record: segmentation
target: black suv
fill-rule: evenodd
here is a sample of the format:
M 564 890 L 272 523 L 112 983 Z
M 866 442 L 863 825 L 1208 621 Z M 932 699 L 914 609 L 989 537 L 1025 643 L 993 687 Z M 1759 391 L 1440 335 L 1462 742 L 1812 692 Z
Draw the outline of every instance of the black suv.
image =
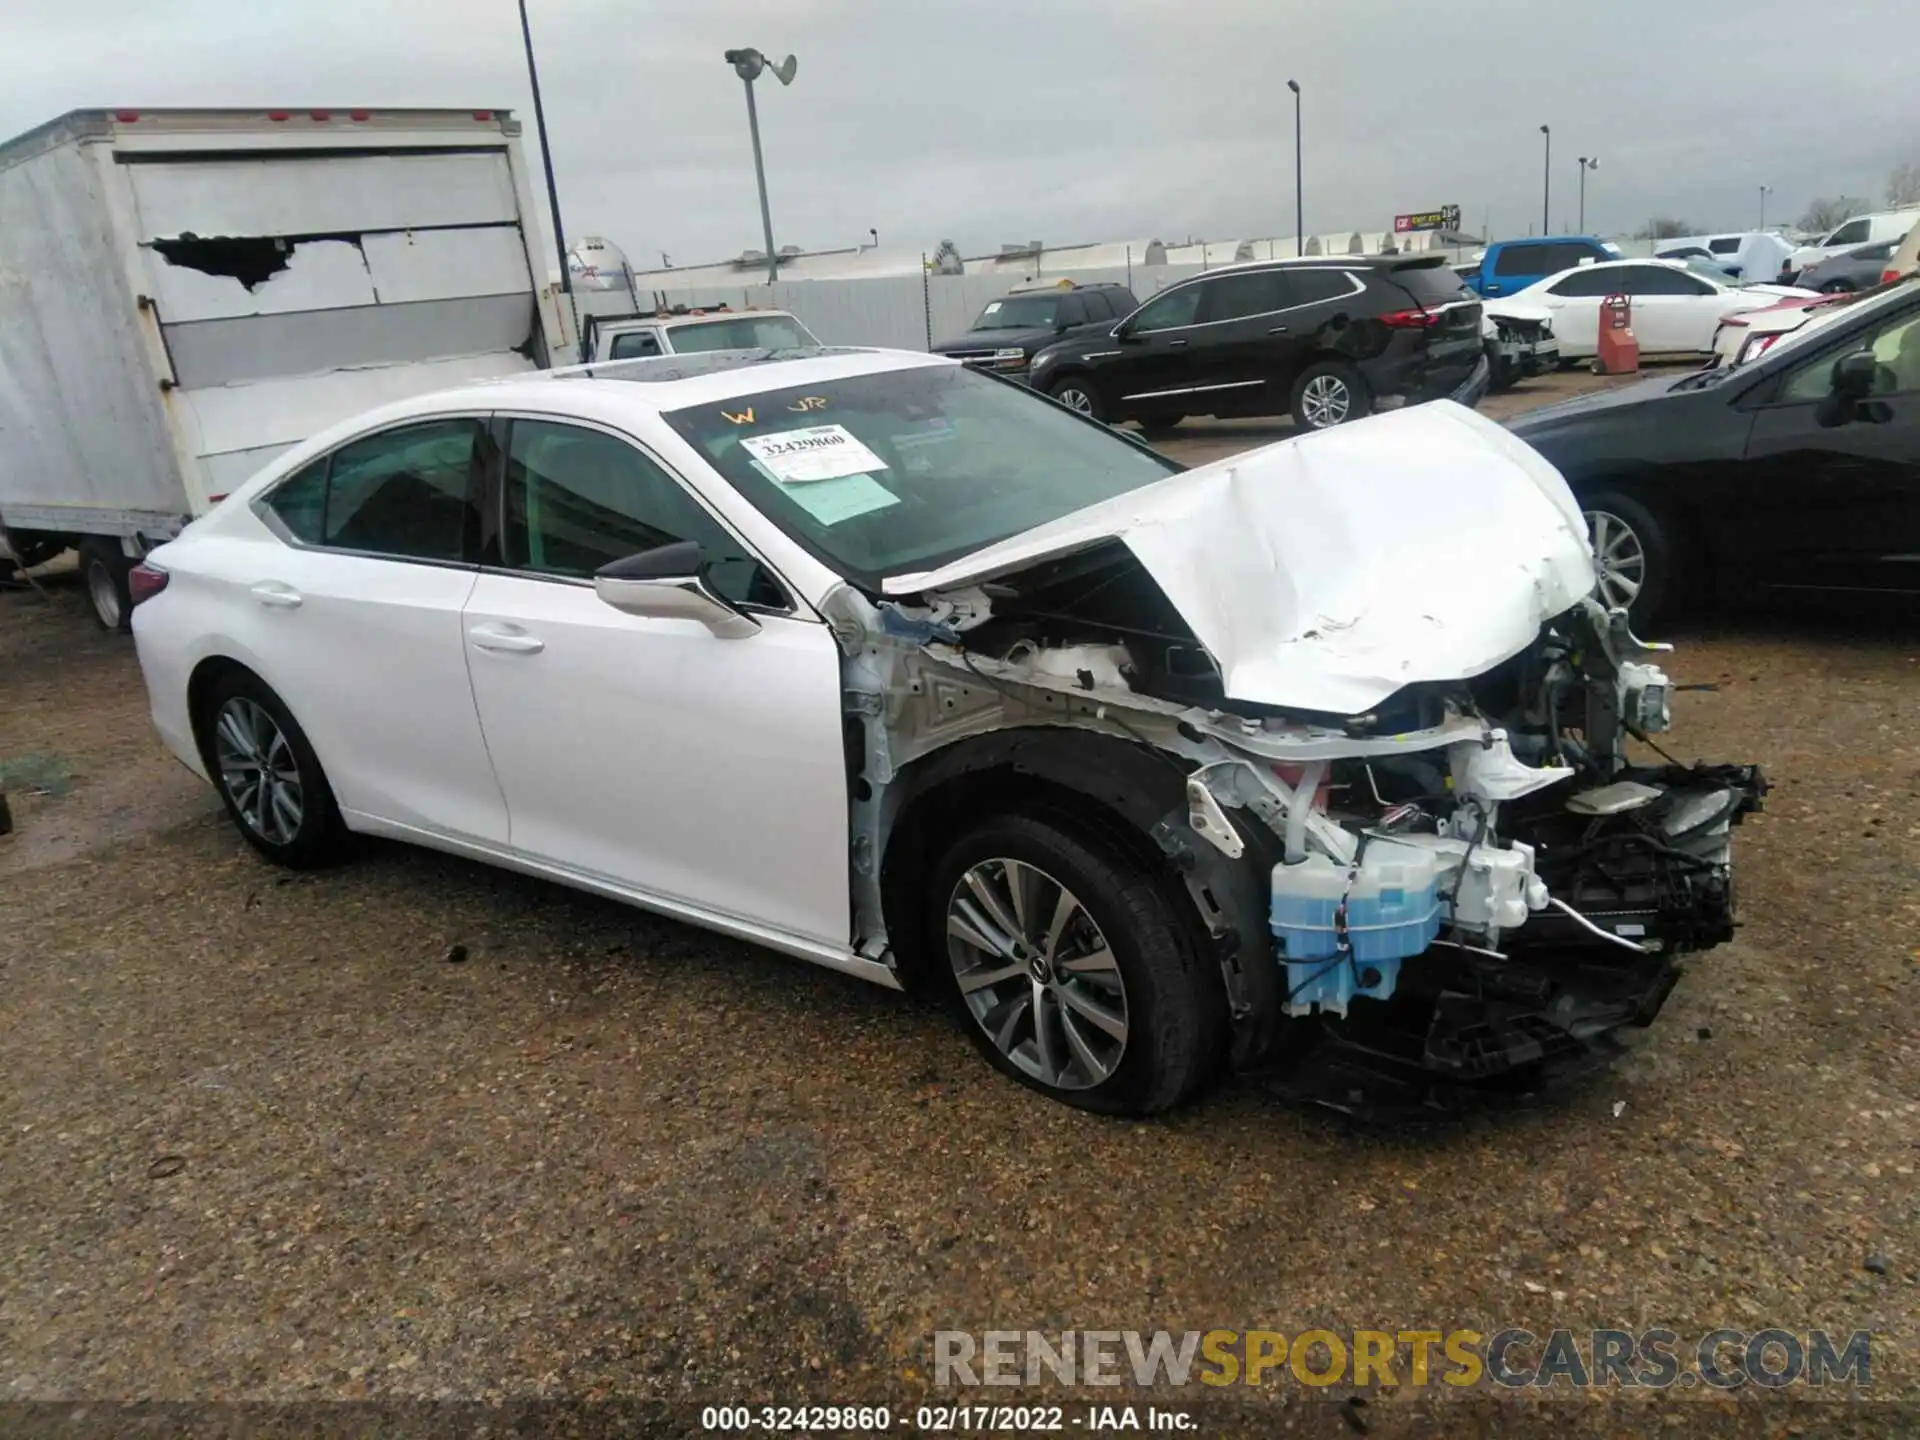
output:
M 1190 414 L 1232 417 L 1291 414 L 1301 428 L 1320 429 L 1365 416 L 1383 396 L 1413 401 L 1449 397 L 1475 405 L 1486 391 L 1480 302 L 1439 254 L 1259 262 L 1217 270 L 1174 284 L 1105 334 L 1054 342 L 1033 358 L 1028 382 L 1074 409 L 1111 423 L 1132 418 L 1151 430 L 1171 427 Z
M 1085 334 L 1105 335 L 1114 325 L 1137 309 L 1139 302 L 1127 287 L 1113 283 L 1083 285 L 1066 280 L 1020 287 L 985 306 L 966 336 L 934 346 L 933 352 L 1015 379 L 1024 379 L 1033 353 L 1062 339 Z

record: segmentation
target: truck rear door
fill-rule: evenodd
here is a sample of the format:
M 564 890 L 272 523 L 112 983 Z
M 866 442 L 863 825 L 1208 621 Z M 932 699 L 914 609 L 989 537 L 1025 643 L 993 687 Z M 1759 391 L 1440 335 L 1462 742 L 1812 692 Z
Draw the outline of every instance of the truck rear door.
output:
M 537 368 L 546 349 L 526 224 L 526 196 L 506 123 L 478 124 L 482 112 L 441 123 L 402 114 L 389 125 L 320 124 L 321 112 L 298 112 L 283 137 L 228 128 L 195 135 L 186 120 L 144 135 L 137 125 L 124 127 L 113 157 L 127 178 L 135 234 L 174 386 L 167 396 L 200 473 L 187 477 L 195 507 L 230 490 L 276 454 L 326 426 L 371 406 L 473 380 Z

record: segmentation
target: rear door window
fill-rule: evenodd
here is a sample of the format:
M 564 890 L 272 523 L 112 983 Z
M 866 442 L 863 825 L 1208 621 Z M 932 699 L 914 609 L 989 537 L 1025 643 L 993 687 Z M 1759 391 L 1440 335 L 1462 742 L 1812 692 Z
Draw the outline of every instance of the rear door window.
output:
M 1624 285 L 1618 270 L 1579 269 L 1552 286 L 1549 293 L 1564 297 L 1593 297 L 1625 292 Z
M 1073 326 L 1085 323 L 1087 318 L 1084 300 L 1082 296 L 1076 294 L 1062 297 L 1056 318 L 1056 324 L 1060 326 Z
M 474 495 L 474 471 L 481 426 L 475 419 L 453 419 L 406 426 L 368 436 L 342 447 L 332 456 L 324 521 L 323 542 L 326 546 L 404 558 L 448 562 L 469 561 L 477 552 L 478 510 Z
M 309 545 L 320 545 L 323 536 L 329 459 L 323 458 L 305 467 L 275 487 L 261 502 L 262 509 L 270 513 L 296 541 Z
M 1211 322 L 1231 321 L 1275 312 L 1290 303 L 1283 292 L 1283 277 L 1277 270 L 1225 275 L 1204 283 L 1208 298 L 1202 319 Z
M 1624 280 L 1620 287 L 1625 293 L 1638 296 L 1698 296 L 1714 293 L 1709 284 L 1677 268 L 1657 265 L 1626 266 L 1613 273 Z

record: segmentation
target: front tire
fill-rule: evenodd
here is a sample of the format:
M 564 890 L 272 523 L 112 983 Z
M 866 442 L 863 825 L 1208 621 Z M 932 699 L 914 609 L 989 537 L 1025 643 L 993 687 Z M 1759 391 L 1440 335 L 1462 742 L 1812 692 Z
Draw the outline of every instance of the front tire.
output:
M 1665 616 L 1678 591 L 1677 538 L 1672 527 L 1642 500 L 1622 492 L 1596 492 L 1581 501 L 1594 546 L 1597 577 L 1596 595 L 1607 607 L 1625 607 L 1639 629 Z
M 117 545 L 103 538 L 89 537 L 79 547 L 79 565 L 95 618 L 102 628 L 114 633 L 127 633 L 131 627 L 132 602 L 128 584 L 128 575 L 136 562 L 123 554 Z
M 312 746 L 280 698 L 254 675 L 237 669 L 214 683 L 197 718 L 203 756 L 231 819 L 249 844 L 270 861 L 289 868 L 306 869 L 333 863 L 345 855 L 349 838 L 329 784 Z
M 1104 422 L 1108 419 L 1107 410 L 1098 389 L 1083 375 L 1073 374 L 1058 379 L 1050 385 L 1048 393 L 1055 399 L 1069 408 L 1092 419 Z
M 943 977 L 952 1005 L 977 1047 L 998 1071 L 1058 1101 L 1099 1113 L 1143 1115 L 1167 1109 L 1190 1095 L 1210 1075 L 1222 1047 L 1222 1007 L 1188 928 L 1162 882 L 1073 822 L 1057 816 L 1006 814 L 983 820 L 958 837 L 928 874 L 925 952 Z
M 1362 418 L 1371 412 L 1371 400 L 1364 381 L 1355 367 L 1345 361 L 1321 360 L 1308 365 L 1296 379 L 1291 394 L 1291 410 L 1296 426 L 1304 430 L 1322 430 Z
M 1517 376 L 1496 345 L 1488 344 L 1484 347 L 1490 370 L 1489 393 L 1502 393 L 1511 389 L 1517 381 Z

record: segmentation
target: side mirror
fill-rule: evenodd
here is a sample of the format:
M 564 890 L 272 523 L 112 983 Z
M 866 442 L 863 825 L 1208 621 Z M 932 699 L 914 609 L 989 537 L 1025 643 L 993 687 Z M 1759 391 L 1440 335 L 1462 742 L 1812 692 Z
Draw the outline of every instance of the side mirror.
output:
M 1121 344 L 1139 343 L 1141 338 L 1127 322 L 1122 322 L 1110 332 L 1112 337 Z
M 1831 389 L 1836 396 L 1857 401 L 1868 398 L 1872 393 L 1879 365 L 1870 350 L 1858 350 L 1845 355 L 1834 362 L 1831 373 Z
M 760 631 L 759 623 L 735 608 L 711 589 L 698 542 L 679 541 L 612 562 L 595 573 L 594 584 L 597 597 L 612 608 L 636 616 L 695 620 L 717 637 L 724 639 L 746 638 Z

